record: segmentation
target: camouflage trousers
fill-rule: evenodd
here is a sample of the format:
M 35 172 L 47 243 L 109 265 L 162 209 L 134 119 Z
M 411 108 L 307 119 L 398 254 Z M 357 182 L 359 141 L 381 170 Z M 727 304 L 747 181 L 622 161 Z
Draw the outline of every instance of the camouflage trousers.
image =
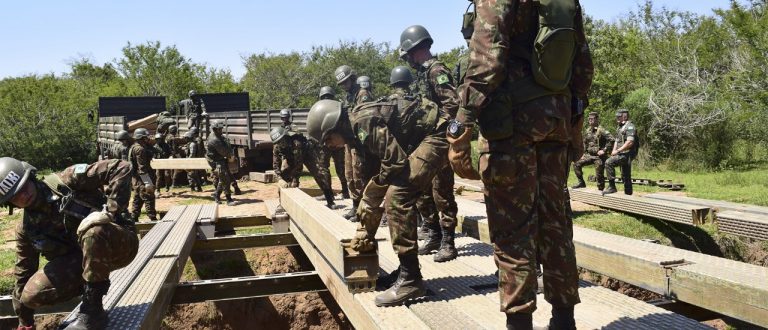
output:
M 79 243 L 81 250 L 53 258 L 40 270 L 33 274 L 31 278 L 15 289 L 14 297 L 27 307 L 34 309 L 67 301 L 81 294 L 84 282 L 98 282 L 108 280 L 110 272 L 127 266 L 134 258 L 138 251 L 138 239 L 135 234 L 113 223 L 98 225 L 91 228 L 80 238 Z
M 156 188 L 158 191 L 162 188 L 166 188 L 171 186 L 175 175 L 175 171 L 169 170 L 156 170 Z
M 608 180 L 613 181 L 616 179 L 616 172 L 615 167 L 619 166 L 621 169 L 621 177 L 623 182 L 625 195 L 626 194 L 631 196 L 633 192 L 631 176 L 631 159 L 628 154 L 624 153 L 625 154 L 618 154 L 609 158 L 606 162 L 606 168 Z
M 432 224 L 439 222 L 441 227 L 452 229 L 456 227 L 457 223 L 457 206 L 454 193 L 454 174 L 452 169 L 446 159 L 446 165 L 437 172 L 431 184 L 418 199 L 417 204 L 418 211 L 425 223 Z
M 346 159 L 346 153 L 345 149 L 341 148 L 335 150 L 327 148 L 324 148 L 322 152 L 322 165 L 327 171 L 330 179 L 330 160 L 333 159 L 335 169 L 343 190 L 348 187 L 348 183 L 346 173 L 346 165 L 345 167 Z
M 134 183 L 133 196 L 131 208 L 130 212 L 132 217 L 134 221 L 137 221 L 140 215 L 142 207 L 146 204 L 146 213 L 150 220 L 157 220 L 157 212 L 155 208 L 155 197 L 154 193 L 147 193 L 144 187 L 143 183 Z
M 373 164 L 373 162 L 364 163 L 359 160 L 362 159 L 356 155 L 358 151 L 346 145 L 345 150 L 345 175 L 347 180 L 350 193 L 353 202 L 357 203 L 360 201 L 364 189 L 370 179 L 379 172 L 380 163 Z
M 213 171 L 213 185 L 217 191 L 223 191 L 226 196 L 231 196 L 231 191 L 230 186 L 234 183 L 233 177 L 230 171 L 226 162 L 221 162 L 212 164 Z
M 570 139 L 570 100 L 563 96 L 539 98 L 511 109 L 514 122 L 512 137 L 491 141 L 483 139 L 479 140 L 480 158 L 479 168 L 483 183 L 491 240 L 493 244 L 495 261 L 499 269 L 500 310 L 505 313 L 532 313 L 536 308 L 537 264 L 543 265 L 544 298 L 555 307 L 571 306 L 580 302 L 578 292 L 578 277 L 574 247 L 572 223 L 566 215 L 566 197 L 564 191 L 568 169 L 568 143 Z
M 604 171 L 605 157 L 584 153 L 580 159 L 574 162 L 573 167 L 574 173 L 580 181 L 584 181 L 583 176 L 583 172 L 582 168 L 587 165 L 594 163 L 597 182 L 598 189 L 602 190 L 604 186 L 605 180 Z

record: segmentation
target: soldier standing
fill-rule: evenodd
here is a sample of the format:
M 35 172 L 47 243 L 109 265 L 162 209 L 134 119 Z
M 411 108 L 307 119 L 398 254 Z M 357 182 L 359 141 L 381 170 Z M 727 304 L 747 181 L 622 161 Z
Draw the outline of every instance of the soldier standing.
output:
M 172 150 L 171 146 L 166 139 L 167 137 L 167 132 L 164 134 L 159 132 L 155 134 L 155 140 L 154 151 L 155 155 L 154 158 L 161 159 L 166 159 L 170 158 L 172 154 Z M 158 169 L 156 172 L 156 197 L 160 197 L 160 190 L 165 187 L 167 193 L 170 189 L 172 179 L 173 181 L 171 170 Z
M 341 147 L 336 149 L 332 149 L 326 146 L 320 145 L 322 153 L 321 156 L 322 161 L 321 166 L 325 168 L 330 176 L 330 160 L 333 159 L 334 164 L 337 176 L 340 180 L 342 197 L 348 200 L 351 196 L 350 195 L 348 183 L 346 175 L 345 148 Z M 319 92 L 319 100 L 330 99 L 328 100 L 333 100 L 335 96 L 333 89 L 329 86 L 322 86 Z M 329 182 L 331 182 L 329 177 Z
M 215 187 L 215 191 L 212 196 L 217 204 L 221 202 L 220 197 L 223 191 L 225 195 L 228 206 L 237 205 L 231 196 L 231 192 L 230 188 L 232 177 L 228 167 L 228 160 L 232 155 L 232 151 L 227 138 L 223 135 L 224 121 L 218 120 L 211 124 L 211 129 L 214 133 L 209 135 L 206 144 L 206 157 L 217 179 Z
M 186 148 L 186 154 L 187 158 L 200 158 L 204 157 L 203 148 L 200 144 L 198 140 L 198 129 L 194 127 L 190 128 L 184 136 L 188 142 Z M 193 191 L 202 192 L 201 179 L 201 170 L 189 170 L 188 172 L 190 184 L 190 189 Z
M 206 117 L 207 113 L 206 108 L 201 96 L 197 94 L 196 90 L 190 90 L 188 93 L 188 99 L 183 100 L 179 102 L 179 106 L 182 114 L 188 116 L 188 128 L 195 127 L 200 129 L 201 119 Z
M 178 127 L 175 125 L 171 125 L 168 130 L 168 134 L 166 137 L 167 144 L 169 145 L 171 152 L 171 158 L 178 159 L 187 158 L 185 151 L 185 148 L 189 142 L 187 135 L 179 137 L 178 134 Z M 169 169 L 168 173 L 172 173 L 170 176 L 171 188 L 175 188 L 176 179 L 179 173 L 185 170 L 176 170 L 170 171 Z
M 361 91 L 365 91 L 368 95 L 368 99 L 369 97 L 371 101 L 374 99 L 373 92 L 373 85 L 371 80 L 370 77 L 366 76 L 361 76 L 356 79 L 356 83 L 360 89 Z M 362 102 L 358 102 L 358 104 L 366 102 L 364 101 Z
M 331 208 L 335 205 L 333 192 L 331 187 L 330 174 L 327 167 L 322 166 L 320 147 L 313 142 L 308 140 L 302 134 L 295 132 L 291 132 L 281 127 L 272 129 L 270 135 L 273 142 L 273 164 L 276 174 L 281 177 L 281 182 L 278 184 L 282 187 L 299 187 L 299 180 L 303 168 L 305 165 L 323 193 L 324 198 L 328 207 Z
M 635 126 L 629 119 L 629 113 L 627 109 L 622 109 L 616 112 L 616 120 L 618 125 L 618 129 L 615 142 L 612 149 L 611 156 L 606 162 L 609 186 L 603 193 L 608 194 L 617 192 L 615 184 L 616 175 L 615 170 L 615 166 L 620 166 L 625 195 L 632 195 L 633 191 L 631 175 L 631 161 L 637 156 L 637 134 Z
M 375 298 L 376 306 L 399 306 L 408 300 L 422 296 L 426 290 L 419 267 L 417 244 L 417 220 L 416 199 L 430 184 L 438 169 L 434 164 L 445 163 L 447 156 L 447 141 L 445 137 L 446 116 L 434 103 L 422 104 L 419 99 L 412 101 L 403 99 L 365 104 L 357 107 L 355 112 L 347 113 L 338 101 L 322 100 L 315 103 L 308 114 L 307 131 L 311 138 L 330 146 L 348 145 L 357 150 L 356 156 L 365 157 L 366 162 L 380 163 L 380 170 L 367 183 L 357 213 L 360 224 L 350 245 L 359 252 L 375 251 L 375 235 L 384 212 L 388 215 L 392 244 L 400 262 L 398 278 L 390 288 Z M 417 147 L 410 155 L 405 152 L 410 148 L 401 141 L 405 141 Z M 380 206 L 385 197 L 384 209 Z
M 350 66 L 346 65 L 342 65 L 335 70 L 334 75 L 337 80 L 337 84 L 344 90 L 346 94 L 343 102 L 345 107 L 352 109 L 357 105 L 367 102 L 370 102 L 374 100 L 373 95 L 368 90 L 361 88 L 357 83 L 358 76 Z
M 613 138 L 610 133 L 599 125 L 599 116 L 597 112 L 590 112 L 588 118 L 589 127 L 583 137 L 583 145 L 585 152 L 580 159 L 573 163 L 573 167 L 578 183 L 572 187 L 574 189 L 585 188 L 586 184 L 583 178 L 583 174 L 582 167 L 589 164 L 595 164 L 595 169 L 598 189 L 603 191 L 605 183 L 604 170 L 604 165 L 609 153 L 609 148 L 613 148 Z
M 456 115 L 459 101 L 450 70 L 430 52 L 433 40 L 426 28 L 419 25 L 414 25 L 404 30 L 400 37 L 400 55 L 410 66 L 418 71 L 416 84 L 421 94 L 439 106 L 441 111 L 445 112 L 453 119 Z M 432 201 L 427 195 L 423 205 L 435 205 L 440 214 L 439 223 L 434 216 L 424 218 L 424 226 L 428 232 L 426 241 L 419 250 L 419 254 L 429 254 L 436 250 L 435 261 L 442 262 L 451 260 L 456 258 L 458 254 L 454 242 L 455 230 L 457 223 L 457 206 L 453 190 L 454 186 L 454 173 L 446 160 L 432 183 Z
M 129 132 L 124 130 L 117 132 L 115 137 L 118 142 L 113 145 L 108 156 L 109 159 L 115 159 L 128 160 L 128 154 L 130 147 L 133 142 Z
M 138 238 L 132 231 L 133 225 L 123 217 L 130 197 L 131 164 L 120 160 L 102 160 L 92 164 L 79 164 L 71 166 L 61 172 L 48 175 L 42 180 L 36 179 L 36 169 L 29 164 L 13 158 L 3 157 L 0 161 L 0 203 L 24 209 L 23 220 L 16 225 L 15 236 L 16 244 L 15 287 L 13 291 L 13 307 L 19 319 L 19 329 L 35 329 L 34 310 L 42 307 L 64 302 L 82 293 L 82 302 L 76 319 L 67 325 L 65 329 L 105 329 L 109 319 L 103 308 L 102 301 L 110 286 L 109 273 L 129 264 L 138 252 Z M 41 254 L 49 262 L 40 270 L 40 258 Z M 108 195 L 104 194 L 103 186 L 108 186 Z
M 578 303 L 578 274 L 572 237 L 572 225 L 565 213 L 566 196 L 563 189 L 568 171 L 569 144 L 572 138 L 575 123 L 579 123 L 592 80 L 593 70 L 589 49 L 584 36 L 583 21 L 579 2 L 566 0 L 543 3 L 519 0 L 490 1 L 476 0 L 477 15 L 470 47 L 470 59 L 464 83 L 458 88 L 462 107 L 456 120 L 449 125 L 450 159 L 455 172 L 466 179 L 482 177 L 491 238 L 499 271 L 501 311 L 507 314 L 507 328 L 512 329 L 532 329 L 532 313 L 536 307 L 536 268 L 538 258 L 544 268 L 544 295 L 553 307 L 549 329 L 575 329 L 574 305 Z M 470 139 L 475 115 L 484 138 L 479 141 L 481 175 L 472 167 Z M 550 48 L 547 53 L 573 55 L 541 58 L 540 47 L 533 47 L 535 40 Z M 573 42 L 553 44 L 547 41 L 569 39 Z M 552 37 L 550 33 L 558 34 L 564 31 L 576 31 Z M 549 21 L 552 26 L 539 26 Z
M 151 168 L 150 163 L 153 157 L 154 153 L 149 141 L 148 132 L 145 128 L 139 128 L 134 131 L 133 138 L 135 142 L 129 152 L 129 160 L 132 166 L 132 186 L 134 191 L 131 212 L 131 217 L 134 222 L 137 222 L 141 212 L 142 205 L 146 204 L 146 213 L 150 220 L 157 221 L 157 214 L 155 208 L 155 187 L 156 177 L 155 171 Z

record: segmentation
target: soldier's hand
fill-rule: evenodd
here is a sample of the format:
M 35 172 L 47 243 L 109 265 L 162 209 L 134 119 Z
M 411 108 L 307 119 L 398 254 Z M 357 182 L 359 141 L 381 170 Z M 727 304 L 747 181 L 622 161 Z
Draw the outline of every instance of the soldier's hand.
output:
M 614 156 L 618 154 L 618 150 L 615 150 L 611 152 L 611 156 Z
M 597 152 L 598 156 L 603 156 L 605 154 L 604 150 L 600 150 Z
M 463 134 L 457 138 L 453 138 L 448 134 L 447 139 L 450 144 L 448 156 L 452 169 L 459 177 L 467 179 L 476 180 L 480 179 L 480 175 L 476 169 L 472 166 L 471 149 L 472 127 L 467 125 Z

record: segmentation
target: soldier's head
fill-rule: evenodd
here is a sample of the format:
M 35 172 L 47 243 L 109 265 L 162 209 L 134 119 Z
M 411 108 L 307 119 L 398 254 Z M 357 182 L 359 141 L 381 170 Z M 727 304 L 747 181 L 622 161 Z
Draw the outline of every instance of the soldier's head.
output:
M 0 205 L 8 204 L 13 207 L 24 208 L 33 205 L 37 197 L 38 188 L 35 182 L 36 168 L 25 162 L 9 157 L 1 157 L 0 162 Z
M 188 93 L 188 97 L 191 98 L 195 97 L 197 94 L 196 90 L 190 90 Z
M 173 136 L 176 136 L 178 132 L 178 126 L 174 125 L 170 125 L 168 129 L 169 134 Z
M 410 89 L 410 86 L 413 81 L 413 77 L 411 72 L 409 68 L 405 66 L 398 66 L 393 68 L 391 72 L 390 79 L 390 86 L 398 88 Z
M 327 99 L 333 99 L 335 98 L 335 94 L 333 88 L 329 86 L 324 86 L 320 88 L 319 94 L 319 98 L 320 100 Z
M 349 92 L 353 89 L 357 76 L 353 69 L 347 65 L 341 65 L 335 70 L 334 75 L 336 79 L 338 85 L 345 91 Z
M 199 130 L 195 127 L 191 127 L 184 135 L 184 137 L 189 140 L 191 140 L 195 138 L 197 138 Z
M 399 51 L 400 58 L 408 63 L 413 68 L 419 68 L 423 63 L 433 57 L 430 51 L 433 40 L 427 29 L 420 25 L 414 25 L 407 28 L 401 33 Z
M 365 89 L 369 91 L 371 91 L 373 87 L 372 84 L 370 77 L 366 76 L 361 76 L 357 78 L 356 83 L 361 89 Z
M 346 144 L 348 139 L 352 138 L 351 128 L 346 113 L 342 108 L 341 103 L 335 100 L 320 100 L 313 105 L 310 110 L 307 117 L 307 133 L 309 137 L 317 142 L 330 148 L 338 148 Z
M 291 114 L 292 116 L 291 110 L 286 108 L 287 109 L 281 109 L 280 112 L 280 118 L 284 126 L 285 125 L 290 125 L 291 123 Z
M 144 144 L 148 143 L 149 137 L 149 133 L 147 129 L 145 128 L 139 128 L 134 131 L 133 135 L 133 139 L 138 142 Z
M 285 128 L 281 127 L 275 127 L 277 128 L 273 128 L 270 132 L 270 137 L 274 145 L 275 144 L 286 144 L 288 139 L 286 138 L 285 138 L 287 134 L 287 130 Z
M 616 122 L 620 124 L 626 122 L 629 118 L 629 111 L 626 109 L 619 109 L 616 113 Z
M 468 46 L 469 46 L 472 36 L 474 32 L 474 23 L 476 19 L 476 11 L 470 11 L 470 9 L 474 4 L 474 0 L 469 0 L 470 3 L 467 8 L 463 17 L 461 32 Z
M 221 136 L 222 133 L 225 126 L 224 123 L 224 121 L 220 120 L 216 120 L 211 123 L 211 129 L 214 133 L 215 135 L 220 136 Z
M 588 116 L 588 123 L 590 127 L 597 127 L 599 124 L 599 114 L 596 112 L 590 112 Z
M 120 142 L 122 145 L 127 146 L 131 144 L 131 137 L 128 131 L 124 130 L 120 130 L 115 136 L 116 140 Z

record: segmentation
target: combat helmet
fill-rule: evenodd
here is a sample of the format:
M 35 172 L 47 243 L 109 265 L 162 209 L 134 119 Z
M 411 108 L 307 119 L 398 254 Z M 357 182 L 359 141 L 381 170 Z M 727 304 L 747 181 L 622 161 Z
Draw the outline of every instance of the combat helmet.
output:
M 340 66 L 335 70 L 334 75 L 337 81 L 337 85 L 339 85 L 343 83 L 351 77 L 355 76 L 355 74 L 353 70 L 350 66 L 346 65 L 341 65 L 343 66 Z
M 216 120 L 211 124 L 211 128 L 214 129 L 223 129 L 225 125 L 224 126 L 224 121 L 220 120 Z
M 178 126 L 174 125 L 170 125 L 172 126 L 169 126 L 168 130 L 171 135 L 175 135 L 178 131 Z
M 405 66 L 398 66 L 393 68 L 391 72 L 390 79 L 390 86 L 400 83 L 406 84 L 410 85 L 413 81 L 413 77 L 411 72 L 409 68 Z
M 324 86 L 320 88 L 319 95 L 319 99 L 325 99 L 323 98 L 332 99 L 336 96 L 335 95 L 333 88 L 329 86 Z
M 197 94 L 196 90 L 190 90 L 188 93 L 188 97 L 191 98 L 194 96 L 198 95 Z
M 291 110 L 286 108 L 280 110 L 280 118 L 282 119 L 286 118 L 290 118 L 291 116 Z
M 33 178 L 36 173 L 36 168 L 25 162 L 9 157 L 1 157 L 0 162 L 0 206 L 12 199 L 15 194 L 19 192 L 31 175 Z
M 366 76 L 360 76 L 356 81 L 357 85 L 361 88 L 370 90 L 372 87 L 372 85 L 370 77 Z
M 319 100 L 311 107 L 307 117 L 307 132 L 308 136 L 318 142 L 322 143 L 329 132 L 337 128 L 342 114 L 342 107 L 341 103 L 335 100 Z
M 275 127 L 277 128 L 273 128 L 270 132 L 270 137 L 273 143 L 277 143 L 281 140 L 286 136 L 287 131 L 285 128 L 281 127 Z
M 191 127 L 184 135 L 184 137 L 190 139 L 197 137 L 198 133 L 198 129 L 195 127 Z
M 135 130 L 133 134 L 133 138 L 136 140 L 140 140 L 141 139 L 149 136 L 149 133 L 147 129 L 145 128 L 139 128 Z
M 122 130 L 115 134 L 115 139 L 119 141 L 128 140 L 130 139 L 130 135 L 128 131 L 124 130 Z
M 401 33 L 400 40 L 400 47 L 401 56 L 415 48 L 417 46 L 422 45 L 429 46 L 433 44 L 433 40 L 426 28 L 420 25 L 414 25 L 407 28 Z

